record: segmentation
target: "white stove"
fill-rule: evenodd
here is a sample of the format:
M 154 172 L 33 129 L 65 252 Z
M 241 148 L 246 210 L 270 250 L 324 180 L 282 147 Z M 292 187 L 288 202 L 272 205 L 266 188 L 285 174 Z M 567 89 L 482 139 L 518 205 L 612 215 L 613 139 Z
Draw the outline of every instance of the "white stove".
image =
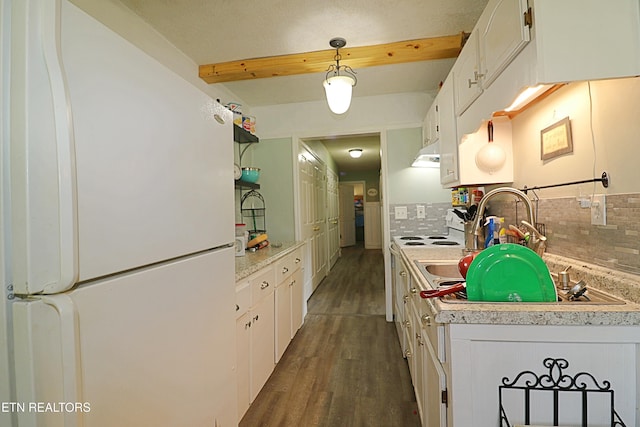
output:
M 399 247 L 414 247 L 418 248 L 423 247 L 464 247 L 464 223 L 453 211 L 453 209 L 448 209 L 445 221 L 447 227 L 448 233 L 444 234 L 430 235 L 393 236 L 393 242 Z

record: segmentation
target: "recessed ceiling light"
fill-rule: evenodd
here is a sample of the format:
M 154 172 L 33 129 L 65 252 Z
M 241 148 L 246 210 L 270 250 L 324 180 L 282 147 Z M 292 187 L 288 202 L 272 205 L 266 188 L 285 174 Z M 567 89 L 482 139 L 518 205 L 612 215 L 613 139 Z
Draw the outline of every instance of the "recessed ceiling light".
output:
M 358 158 L 362 156 L 363 150 L 358 148 L 359 149 L 350 149 L 349 151 L 349 155 L 353 158 Z

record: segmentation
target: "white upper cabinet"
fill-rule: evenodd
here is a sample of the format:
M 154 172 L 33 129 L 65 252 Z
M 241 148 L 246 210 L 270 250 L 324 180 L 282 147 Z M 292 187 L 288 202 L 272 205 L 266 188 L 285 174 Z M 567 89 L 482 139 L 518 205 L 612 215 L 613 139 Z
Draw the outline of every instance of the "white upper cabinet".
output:
M 478 97 L 482 92 L 482 88 L 481 75 L 479 65 L 479 48 L 478 44 L 479 32 L 476 26 L 465 44 L 452 69 L 455 99 L 455 111 L 457 115 L 461 115 Z
M 484 87 L 488 86 L 523 48 L 530 40 L 530 30 L 531 14 L 528 10 L 527 0 L 490 0 L 477 25 L 479 33 L 479 40 L 480 68 Z
M 429 109 L 425 118 L 423 125 L 423 141 L 422 146 L 424 147 L 433 144 L 438 141 L 439 137 L 439 114 L 438 99 L 436 98 Z
M 440 161 L 440 173 L 441 183 L 445 186 L 458 180 L 458 143 L 455 112 L 454 105 L 453 80 L 450 75 L 445 81 L 436 99 L 438 105 L 439 127 Z
M 533 14 L 532 37 L 536 46 L 535 83 L 554 83 L 637 76 L 640 72 L 640 2 L 636 0 L 617 0 L 613 1 L 591 0 L 530 0 Z

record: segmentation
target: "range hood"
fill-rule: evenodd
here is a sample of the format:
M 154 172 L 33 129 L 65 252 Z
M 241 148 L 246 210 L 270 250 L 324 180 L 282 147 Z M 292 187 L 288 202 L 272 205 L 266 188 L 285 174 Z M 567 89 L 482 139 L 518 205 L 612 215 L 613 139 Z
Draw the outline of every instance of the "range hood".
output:
M 421 148 L 411 166 L 413 167 L 434 168 L 440 168 L 440 163 L 439 142 L 437 142 Z

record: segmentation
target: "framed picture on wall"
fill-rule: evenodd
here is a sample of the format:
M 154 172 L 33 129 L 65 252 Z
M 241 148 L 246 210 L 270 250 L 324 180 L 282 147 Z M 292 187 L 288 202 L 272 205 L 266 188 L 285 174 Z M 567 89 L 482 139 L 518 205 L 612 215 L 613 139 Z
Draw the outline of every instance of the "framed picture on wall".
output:
M 570 121 L 569 117 L 566 117 L 561 120 L 542 130 L 541 133 L 541 160 L 547 160 L 569 153 L 573 153 L 573 147 Z

